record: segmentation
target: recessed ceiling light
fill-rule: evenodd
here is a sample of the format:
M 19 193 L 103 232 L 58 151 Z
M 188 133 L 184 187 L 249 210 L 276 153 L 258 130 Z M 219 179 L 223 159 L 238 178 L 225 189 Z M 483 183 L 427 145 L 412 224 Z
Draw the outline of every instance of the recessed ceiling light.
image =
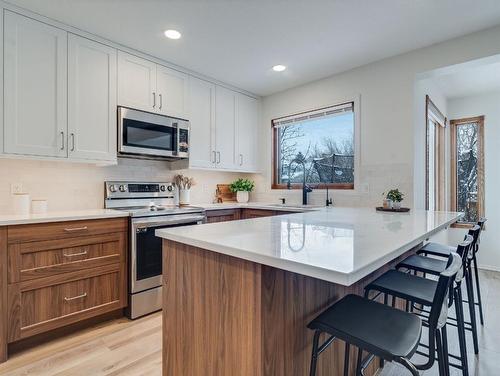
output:
M 172 29 L 168 29 L 170 30 L 166 30 L 164 33 L 167 38 L 176 40 L 181 38 L 181 34 L 179 31 Z
M 286 66 L 282 65 L 276 65 L 272 67 L 273 70 L 277 72 L 281 72 L 285 70 L 286 68 Z

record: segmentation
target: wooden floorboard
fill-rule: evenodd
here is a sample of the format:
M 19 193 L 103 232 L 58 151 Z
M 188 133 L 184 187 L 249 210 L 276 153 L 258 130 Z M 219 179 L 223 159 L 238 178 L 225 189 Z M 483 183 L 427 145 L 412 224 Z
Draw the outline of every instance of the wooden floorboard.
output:
M 5 376 L 78 375 L 91 376 L 161 376 L 161 313 L 156 313 L 132 322 L 125 318 L 109 321 L 55 340 L 12 354 L 7 362 L 0 364 L 0 375 Z M 500 303 L 500 273 L 482 271 L 481 276 L 483 296 L 485 305 L 485 326 L 480 329 L 479 337 L 480 351 L 479 358 L 473 354 L 469 336 L 470 376 L 500 375 Z M 403 376 L 408 374 L 405 370 L 388 363 L 379 376 Z M 422 376 L 433 376 L 438 374 L 434 368 L 423 373 Z M 456 336 L 450 333 L 451 348 L 456 347 Z M 458 376 L 462 373 L 452 369 L 451 376 Z

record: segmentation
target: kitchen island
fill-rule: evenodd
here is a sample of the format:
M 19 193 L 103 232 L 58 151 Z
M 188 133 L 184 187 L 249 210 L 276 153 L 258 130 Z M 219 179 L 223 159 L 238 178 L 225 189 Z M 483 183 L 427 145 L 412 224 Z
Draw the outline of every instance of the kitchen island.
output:
M 460 213 L 415 211 L 408 213 L 382 213 L 370 208 L 324 208 L 316 211 L 271 217 L 158 230 L 156 235 L 163 238 L 163 375 L 262 375 L 283 376 L 308 375 L 313 333 L 306 328 L 307 323 L 328 306 L 349 293 L 362 294 L 364 286 L 413 252 L 423 241 L 452 224 L 460 217 Z M 344 346 L 337 341 L 321 355 L 318 364 L 318 375 L 340 375 L 343 367 Z M 368 373 L 374 373 L 376 365 L 374 361 Z

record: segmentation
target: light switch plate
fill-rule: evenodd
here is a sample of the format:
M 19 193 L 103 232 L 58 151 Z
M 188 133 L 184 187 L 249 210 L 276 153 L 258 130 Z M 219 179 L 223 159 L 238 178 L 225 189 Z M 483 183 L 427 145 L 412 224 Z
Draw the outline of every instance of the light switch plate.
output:
M 22 183 L 12 183 L 11 186 L 11 194 L 22 193 L 23 193 L 23 187 Z

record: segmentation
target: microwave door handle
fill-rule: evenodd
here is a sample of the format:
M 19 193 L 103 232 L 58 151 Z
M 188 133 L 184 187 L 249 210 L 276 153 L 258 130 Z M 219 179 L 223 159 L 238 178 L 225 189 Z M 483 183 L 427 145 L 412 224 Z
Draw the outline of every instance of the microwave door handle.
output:
M 180 144 L 179 146 L 180 138 L 180 131 L 179 124 L 176 122 L 175 122 L 172 124 L 176 131 L 176 142 L 175 149 L 173 153 L 175 155 L 179 155 L 180 149 Z

